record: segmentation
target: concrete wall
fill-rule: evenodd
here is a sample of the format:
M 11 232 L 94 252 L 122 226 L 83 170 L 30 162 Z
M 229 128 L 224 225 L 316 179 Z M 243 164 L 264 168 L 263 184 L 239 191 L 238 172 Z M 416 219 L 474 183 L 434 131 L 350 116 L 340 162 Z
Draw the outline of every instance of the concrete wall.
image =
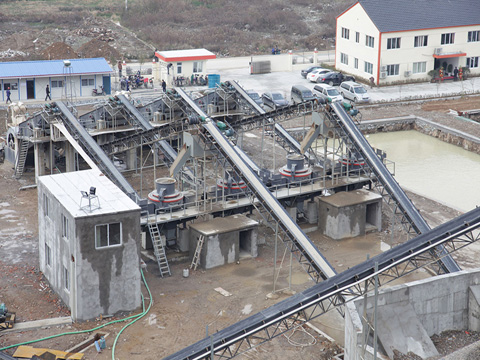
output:
M 320 197 L 319 204 L 319 227 L 324 235 L 336 240 L 358 236 L 365 233 L 365 226 L 366 212 L 365 205 L 361 204 L 338 208 L 324 202 Z
M 480 284 L 480 270 L 474 269 L 445 275 L 395 286 L 380 290 L 378 298 L 378 306 L 388 305 L 392 306 L 410 304 L 413 308 L 419 320 L 429 336 L 440 333 L 445 330 L 464 330 L 468 329 L 469 314 L 468 313 L 469 287 Z M 345 319 L 345 360 L 360 359 L 360 347 L 362 339 L 362 326 L 359 315 L 363 312 L 363 297 L 347 305 Z M 367 301 L 367 313 L 372 314 L 374 297 L 370 296 Z M 382 325 L 378 324 L 380 331 Z
M 77 247 L 76 251 L 77 311 L 77 317 L 82 320 L 89 319 L 102 314 L 113 314 L 119 311 L 133 311 L 141 305 L 140 245 L 140 209 L 135 211 L 91 217 L 78 218 L 76 224 L 76 235 Z M 122 225 L 122 245 L 118 246 L 95 249 L 95 225 L 115 223 L 120 221 Z
M 38 185 L 38 214 L 39 236 L 39 261 L 40 269 L 44 274 L 53 289 L 62 299 L 67 306 L 71 309 L 73 318 L 75 318 L 75 301 L 71 296 L 75 263 L 71 261 L 70 254 L 74 254 L 75 240 L 75 235 L 74 220 L 66 210 L 40 182 Z M 62 215 L 68 218 L 68 238 L 62 237 Z M 64 267 L 68 269 L 70 275 L 69 279 L 70 287 L 70 292 L 65 288 Z M 51 262 L 49 266 L 46 262 L 46 244 L 51 250 Z M 45 216 L 45 205 L 44 194 L 48 199 L 48 216 Z
M 234 232 L 223 233 L 209 236 L 205 239 L 200 257 L 200 264 L 203 268 L 208 269 L 215 267 L 224 265 L 229 263 L 233 263 L 239 260 L 239 231 L 232 231 Z M 201 234 L 191 228 L 190 245 L 190 259 L 192 259 L 196 248 L 198 239 Z

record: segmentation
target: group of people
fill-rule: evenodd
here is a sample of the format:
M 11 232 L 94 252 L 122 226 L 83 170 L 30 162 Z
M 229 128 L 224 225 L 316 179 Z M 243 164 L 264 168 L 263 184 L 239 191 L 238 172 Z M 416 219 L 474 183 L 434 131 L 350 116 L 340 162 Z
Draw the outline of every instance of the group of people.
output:
M 177 86 L 185 86 L 189 85 L 194 86 L 204 86 L 208 85 L 208 75 L 202 76 L 204 75 L 195 74 L 191 74 L 190 78 L 186 77 L 180 75 L 176 77 L 173 77 L 173 81 L 176 87 Z

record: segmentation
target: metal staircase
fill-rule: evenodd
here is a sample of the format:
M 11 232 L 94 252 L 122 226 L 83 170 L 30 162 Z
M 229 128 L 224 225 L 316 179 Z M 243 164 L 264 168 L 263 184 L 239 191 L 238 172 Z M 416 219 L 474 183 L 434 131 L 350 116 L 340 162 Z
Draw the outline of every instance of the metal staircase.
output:
M 23 174 L 25 166 L 28 151 L 29 145 L 29 140 L 27 139 L 20 139 L 19 151 L 18 154 L 15 169 L 14 175 L 17 179 L 21 177 Z
M 202 250 L 205 238 L 205 236 L 201 234 L 198 240 L 196 249 L 193 257 L 192 262 L 190 266 L 190 269 L 196 270 L 198 266 L 200 259 L 200 254 Z
M 159 229 L 157 223 L 149 223 L 148 226 L 152 241 L 154 252 L 159 268 L 161 277 L 163 277 L 167 275 L 171 276 L 171 273 L 165 251 L 164 242 L 164 238 L 163 240 Z

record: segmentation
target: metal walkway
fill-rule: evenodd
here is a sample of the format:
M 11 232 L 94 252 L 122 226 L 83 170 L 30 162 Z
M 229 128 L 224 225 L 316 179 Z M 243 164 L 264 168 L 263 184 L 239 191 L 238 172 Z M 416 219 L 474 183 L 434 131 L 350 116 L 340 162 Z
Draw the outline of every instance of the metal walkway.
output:
M 341 103 L 331 103 L 331 107 L 336 115 L 336 117 L 327 111 L 327 113 L 342 129 L 347 134 L 359 153 L 361 154 L 385 190 L 392 198 L 395 202 L 399 212 L 411 225 L 418 234 L 424 233 L 430 230 L 429 226 L 391 174 L 386 168 L 363 135 L 357 127 L 352 119 Z M 437 256 L 441 257 L 440 265 L 445 272 L 455 272 L 461 269 L 450 256 L 444 256 L 443 248 L 439 248 Z
M 141 201 L 140 197 L 134 189 L 115 166 L 102 149 L 82 125 L 81 125 L 76 118 L 64 103 L 59 101 L 54 103 L 62 114 L 61 119 L 62 117 L 66 130 L 72 135 L 75 140 L 79 141 L 90 158 L 92 158 L 98 165 L 102 172 L 103 172 L 133 200 L 139 204 Z
M 164 358 L 166 360 L 176 360 L 211 359 L 213 346 L 214 359 L 229 359 L 284 333 L 325 313 L 335 307 L 344 304 L 344 299 L 352 300 L 361 296 L 372 290 L 377 276 L 379 286 L 383 285 L 437 260 L 428 256 L 431 250 L 439 246 L 445 246 L 446 251 L 450 253 L 470 244 L 480 240 L 480 208 L 476 208 L 470 212 L 428 231 L 373 258 L 353 267 L 310 288 L 270 307 L 252 316 L 226 328 L 176 353 Z
M 302 265 L 307 267 L 307 271 L 317 282 L 335 275 L 336 273 L 331 266 L 296 223 L 289 215 L 284 208 L 247 164 L 235 150 L 233 146 L 208 117 L 182 89 L 176 89 L 177 92 L 190 107 L 205 121 L 203 124 L 204 129 L 208 131 L 214 142 L 216 147 L 235 170 L 268 213 L 269 216 L 277 222 L 285 237 L 284 239 L 292 252 L 296 254 L 299 261 Z

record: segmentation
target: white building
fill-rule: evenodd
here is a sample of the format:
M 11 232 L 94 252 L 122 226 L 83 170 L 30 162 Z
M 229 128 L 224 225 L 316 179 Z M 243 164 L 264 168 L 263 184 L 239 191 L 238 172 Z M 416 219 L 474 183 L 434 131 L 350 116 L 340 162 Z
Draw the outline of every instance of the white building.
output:
M 453 73 L 455 67 L 469 67 L 472 74 L 480 74 L 480 4 L 478 0 L 363 0 L 359 0 L 337 17 L 336 36 L 336 52 L 335 65 L 337 69 L 367 80 L 373 77 L 376 84 L 383 84 L 404 81 L 416 81 L 430 79 L 427 72 L 445 66 L 445 76 Z
M 87 320 L 102 315 L 110 315 L 120 311 L 133 311 L 141 305 L 140 241 L 140 207 L 97 169 L 94 169 L 39 177 L 38 188 L 39 260 L 41 270 L 54 290 L 71 310 L 72 320 Z
M 166 81 L 168 85 L 173 84 L 173 77 L 182 77 L 190 79 L 192 75 L 206 75 L 206 64 L 207 60 L 216 58 L 215 54 L 205 49 L 188 49 L 186 50 L 158 51 L 155 52 L 155 56 L 158 60 L 158 62 L 154 63 L 154 73 L 161 81 L 162 79 Z
M 46 86 L 49 85 L 52 100 L 59 99 L 63 96 L 68 97 L 72 96 L 77 97 L 92 96 L 92 89 L 99 89 L 102 85 L 108 95 L 111 91 L 111 78 L 112 70 L 104 58 L 90 58 L 88 59 L 54 60 L 6 62 L 0 63 L 0 83 L 1 87 L 0 91 L 1 99 L 5 102 L 7 97 L 5 92 L 10 88 L 11 95 L 10 97 L 13 102 L 31 99 L 45 100 L 46 96 Z

